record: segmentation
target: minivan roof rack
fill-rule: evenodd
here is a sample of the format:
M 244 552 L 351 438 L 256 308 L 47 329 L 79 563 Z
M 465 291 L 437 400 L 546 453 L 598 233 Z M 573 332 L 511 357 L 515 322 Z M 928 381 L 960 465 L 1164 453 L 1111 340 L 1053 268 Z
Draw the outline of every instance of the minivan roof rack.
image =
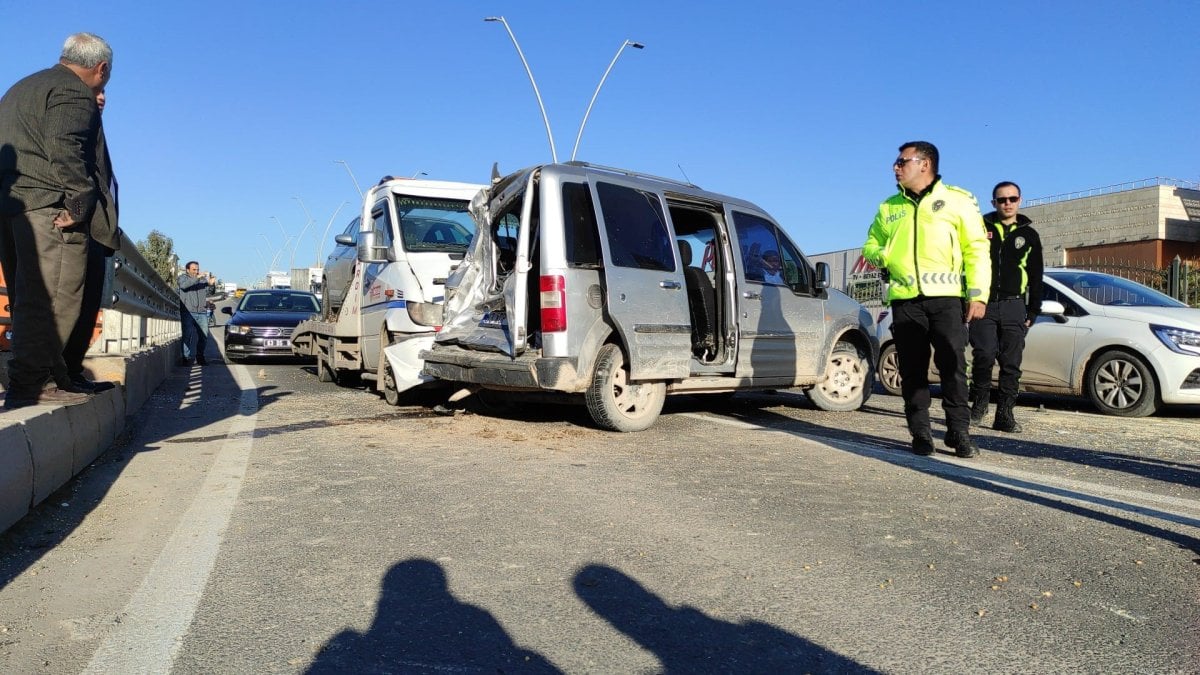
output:
M 693 183 L 689 180 L 683 181 L 635 171 L 580 161 L 570 161 L 562 163 L 568 166 L 572 166 L 602 170 L 607 172 L 654 180 L 667 183 L 700 189 L 699 186 Z

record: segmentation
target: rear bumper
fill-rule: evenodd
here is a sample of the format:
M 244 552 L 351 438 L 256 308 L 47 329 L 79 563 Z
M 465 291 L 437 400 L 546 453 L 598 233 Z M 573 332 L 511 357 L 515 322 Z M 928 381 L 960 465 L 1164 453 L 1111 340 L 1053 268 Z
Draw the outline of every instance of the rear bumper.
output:
M 526 354 L 513 358 L 503 354 L 472 351 L 454 348 L 440 348 L 420 352 L 425 363 L 423 372 L 427 375 L 444 380 L 516 390 L 547 390 L 576 393 L 586 390 L 587 382 L 581 383 L 574 361 L 563 358 L 540 358 L 534 354 Z

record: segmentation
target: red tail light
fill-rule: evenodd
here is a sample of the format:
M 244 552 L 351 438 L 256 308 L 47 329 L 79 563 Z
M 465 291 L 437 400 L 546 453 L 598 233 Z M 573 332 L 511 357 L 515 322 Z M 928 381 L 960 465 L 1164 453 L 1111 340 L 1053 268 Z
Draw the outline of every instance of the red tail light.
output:
M 544 332 L 561 332 L 567 329 L 565 291 L 565 278 L 560 275 L 547 275 L 540 277 L 540 291 L 541 327 Z

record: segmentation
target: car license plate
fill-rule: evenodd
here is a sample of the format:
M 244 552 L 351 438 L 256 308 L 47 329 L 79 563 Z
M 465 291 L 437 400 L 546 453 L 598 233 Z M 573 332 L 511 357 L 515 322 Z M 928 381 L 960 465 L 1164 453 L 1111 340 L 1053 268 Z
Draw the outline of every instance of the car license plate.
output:
M 290 341 L 286 339 L 268 339 L 264 341 L 265 346 L 269 348 L 276 347 L 286 347 L 290 346 Z

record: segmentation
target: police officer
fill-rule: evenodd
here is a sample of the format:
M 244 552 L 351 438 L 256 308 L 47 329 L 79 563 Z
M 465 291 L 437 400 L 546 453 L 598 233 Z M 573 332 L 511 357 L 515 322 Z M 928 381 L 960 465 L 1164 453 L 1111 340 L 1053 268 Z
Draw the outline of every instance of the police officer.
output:
M 947 431 L 943 441 L 961 457 L 973 457 L 979 449 L 969 434 L 969 414 L 964 352 L 968 336 L 963 324 L 984 317 L 991 277 L 988 244 L 977 202 L 970 192 L 943 183 L 939 174 L 939 155 L 936 146 L 923 140 L 903 144 L 892 168 L 900 191 L 881 203 L 863 247 L 863 258 L 888 274 L 889 282 L 887 298 L 893 312 L 892 330 L 897 348 L 906 419 L 912 438 L 912 449 L 918 455 L 930 455 L 934 452 L 929 419 L 930 396 L 928 374 L 931 348 L 940 377 Z
M 981 424 L 988 411 L 992 370 L 998 359 L 1000 365 L 999 392 L 993 430 L 1019 434 L 1021 427 L 1014 417 L 1013 409 L 1018 392 L 1025 335 L 1040 312 L 1042 297 L 1043 254 L 1040 238 L 1028 217 L 1018 213 L 1021 197 L 1019 185 L 1005 180 L 994 186 L 992 203 L 996 210 L 982 217 L 989 237 L 992 274 L 989 303 L 983 319 L 971 323 L 969 331 L 973 354 L 971 377 L 971 424 Z

